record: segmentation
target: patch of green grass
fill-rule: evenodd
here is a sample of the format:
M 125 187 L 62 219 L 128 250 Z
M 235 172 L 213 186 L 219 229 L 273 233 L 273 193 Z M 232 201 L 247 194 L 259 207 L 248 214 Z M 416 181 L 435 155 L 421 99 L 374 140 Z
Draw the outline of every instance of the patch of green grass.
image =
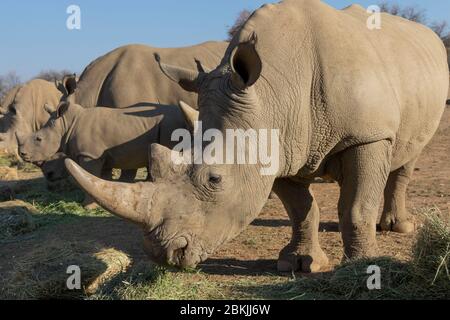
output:
M 15 167 L 19 170 L 23 171 L 24 172 L 36 172 L 40 170 L 40 169 L 32 164 L 28 163 L 18 160 L 16 156 L 7 154 L 4 154 L 0 156 L 0 166 L 9 167 Z
M 45 181 L 35 183 L 23 192 L 17 195 L 17 199 L 24 201 L 33 205 L 39 213 L 34 216 L 39 226 L 51 225 L 55 223 L 70 222 L 79 217 L 106 217 L 111 215 L 104 210 L 100 208 L 93 210 L 86 210 L 81 204 L 85 195 L 81 190 L 74 188 L 57 192 L 52 192 L 46 189 Z
M 18 162 L 16 158 L 14 156 L 10 155 L 1 155 L 0 158 L 0 166 L 7 167 L 12 167 L 16 166 Z
M 90 297 L 90 299 L 97 300 L 186 300 L 209 299 L 219 299 L 223 298 L 219 284 L 209 281 L 206 276 L 198 272 L 173 272 L 161 267 L 155 266 L 145 263 L 141 263 L 127 274 L 117 278 L 99 290 L 98 293 Z

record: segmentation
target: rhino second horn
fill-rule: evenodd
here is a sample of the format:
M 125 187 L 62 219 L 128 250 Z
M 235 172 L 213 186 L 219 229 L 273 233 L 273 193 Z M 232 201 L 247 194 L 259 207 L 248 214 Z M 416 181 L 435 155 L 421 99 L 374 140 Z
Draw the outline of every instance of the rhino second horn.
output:
M 96 177 L 87 172 L 70 159 L 66 159 L 65 164 L 67 169 L 83 190 L 93 197 L 97 202 L 101 206 L 108 211 L 117 216 L 138 224 L 146 224 L 148 221 L 147 217 L 151 209 L 151 202 L 155 189 L 154 185 L 150 182 L 130 184 L 106 181 Z
M 190 106 L 186 103 L 180 100 L 179 105 L 184 115 L 186 121 L 188 125 L 191 129 L 194 129 L 195 127 L 195 122 L 197 122 L 199 118 L 199 112 Z

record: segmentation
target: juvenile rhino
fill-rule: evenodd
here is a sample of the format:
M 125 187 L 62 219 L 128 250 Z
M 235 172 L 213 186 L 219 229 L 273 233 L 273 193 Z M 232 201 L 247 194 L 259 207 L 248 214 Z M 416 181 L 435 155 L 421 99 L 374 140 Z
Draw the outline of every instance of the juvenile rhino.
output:
M 55 114 L 43 128 L 32 134 L 25 137 L 18 136 L 20 156 L 26 161 L 39 164 L 52 159 L 60 150 L 71 159 L 75 160 L 79 165 L 92 174 L 100 177 L 105 170 L 114 168 L 126 170 L 137 169 L 149 166 L 148 148 L 151 143 L 159 143 L 170 147 L 174 144 L 171 140 L 171 134 L 175 130 L 186 126 L 184 117 L 177 107 L 156 105 L 152 106 L 142 106 L 118 109 L 99 107 L 92 109 L 87 109 L 75 104 L 62 102 Z M 91 199 L 87 198 L 84 203 L 87 208 L 96 207 Z
M 368 12 L 358 5 L 343 10 L 337 10 L 317 0 L 287 0 L 275 5 L 267 5 L 256 11 L 233 39 L 220 65 L 214 70 L 207 73 L 161 64 L 163 72 L 187 89 L 197 92 L 203 131 L 217 128 L 225 138 L 224 145 L 230 143 L 225 130 L 270 129 L 279 130 L 279 170 L 273 175 L 261 175 L 263 163 L 251 164 L 177 164 L 171 161 L 177 154 L 159 145 L 152 146 L 153 182 L 130 185 L 104 181 L 88 174 L 69 160 L 66 165 L 79 184 L 103 206 L 119 216 L 141 224 L 144 230 L 146 251 L 153 260 L 183 267 L 192 267 L 203 261 L 217 248 L 237 235 L 257 217 L 273 187 L 285 206 L 293 226 L 291 242 L 280 252 L 278 266 L 281 271 L 302 270 L 314 273 L 329 262 L 319 243 L 319 208 L 309 186 L 315 177 L 329 175 L 339 182 L 341 188 L 338 211 L 346 258 L 377 255 L 376 230 L 378 210 L 384 193 L 385 198 L 381 226 L 385 230 L 410 233 L 415 227 L 408 219 L 405 202 L 406 189 L 414 170 L 415 162 L 436 131 L 444 110 L 449 84 L 449 70 L 444 45 L 434 32 L 422 25 L 383 13 L 381 30 L 367 29 Z M 203 152 L 210 148 L 212 143 L 203 145 Z

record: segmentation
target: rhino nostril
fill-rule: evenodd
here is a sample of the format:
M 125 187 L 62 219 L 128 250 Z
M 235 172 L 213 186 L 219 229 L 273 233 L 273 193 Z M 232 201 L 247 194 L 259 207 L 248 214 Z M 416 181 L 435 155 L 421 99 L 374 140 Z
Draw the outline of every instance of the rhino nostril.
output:
M 173 263 L 180 266 L 184 260 L 185 256 L 185 253 L 188 246 L 188 242 L 186 238 L 184 237 L 179 237 L 179 238 L 173 241 L 172 244 L 172 251 L 169 255 L 169 260 Z

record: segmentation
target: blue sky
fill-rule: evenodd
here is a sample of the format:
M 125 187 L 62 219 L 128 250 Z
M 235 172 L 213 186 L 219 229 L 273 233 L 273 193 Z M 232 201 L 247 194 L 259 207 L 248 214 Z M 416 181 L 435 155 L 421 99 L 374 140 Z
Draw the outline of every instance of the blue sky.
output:
M 0 28 L 1 32 L 0 61 L 0 75 L 14 70 L 24 81 L 45 69 L 68 69 L 79 73 L 93 59 L 119 46 L 132 43 L 140 43 L 163 47 L 174 47 L 194 44 L 209 40 L 222 40 L 226 38 L 227 26 L 231 25 L 242 9 L 254 9 L 271 0 L 197 0 L 191 1 L 169 0 L 119 0 L 115 1 L 97 0 L 45 0 L 35 1 L 13 0 L 1 0 L 0 5 Z M 450 20 L 450 0 L 431 0 L 427 1 L 411 0 L 391 1 L 403 5 L 418 5 L 427 10 L 430 20 Z M 70 32 L 66 27 L 67 14 L 65 9 L 73 3 L 81 7 L 82 30 Z M 339 9 L 356 2 L 366 7 L 379 1 L 377 0 L 327 0 L 325 1 Z

